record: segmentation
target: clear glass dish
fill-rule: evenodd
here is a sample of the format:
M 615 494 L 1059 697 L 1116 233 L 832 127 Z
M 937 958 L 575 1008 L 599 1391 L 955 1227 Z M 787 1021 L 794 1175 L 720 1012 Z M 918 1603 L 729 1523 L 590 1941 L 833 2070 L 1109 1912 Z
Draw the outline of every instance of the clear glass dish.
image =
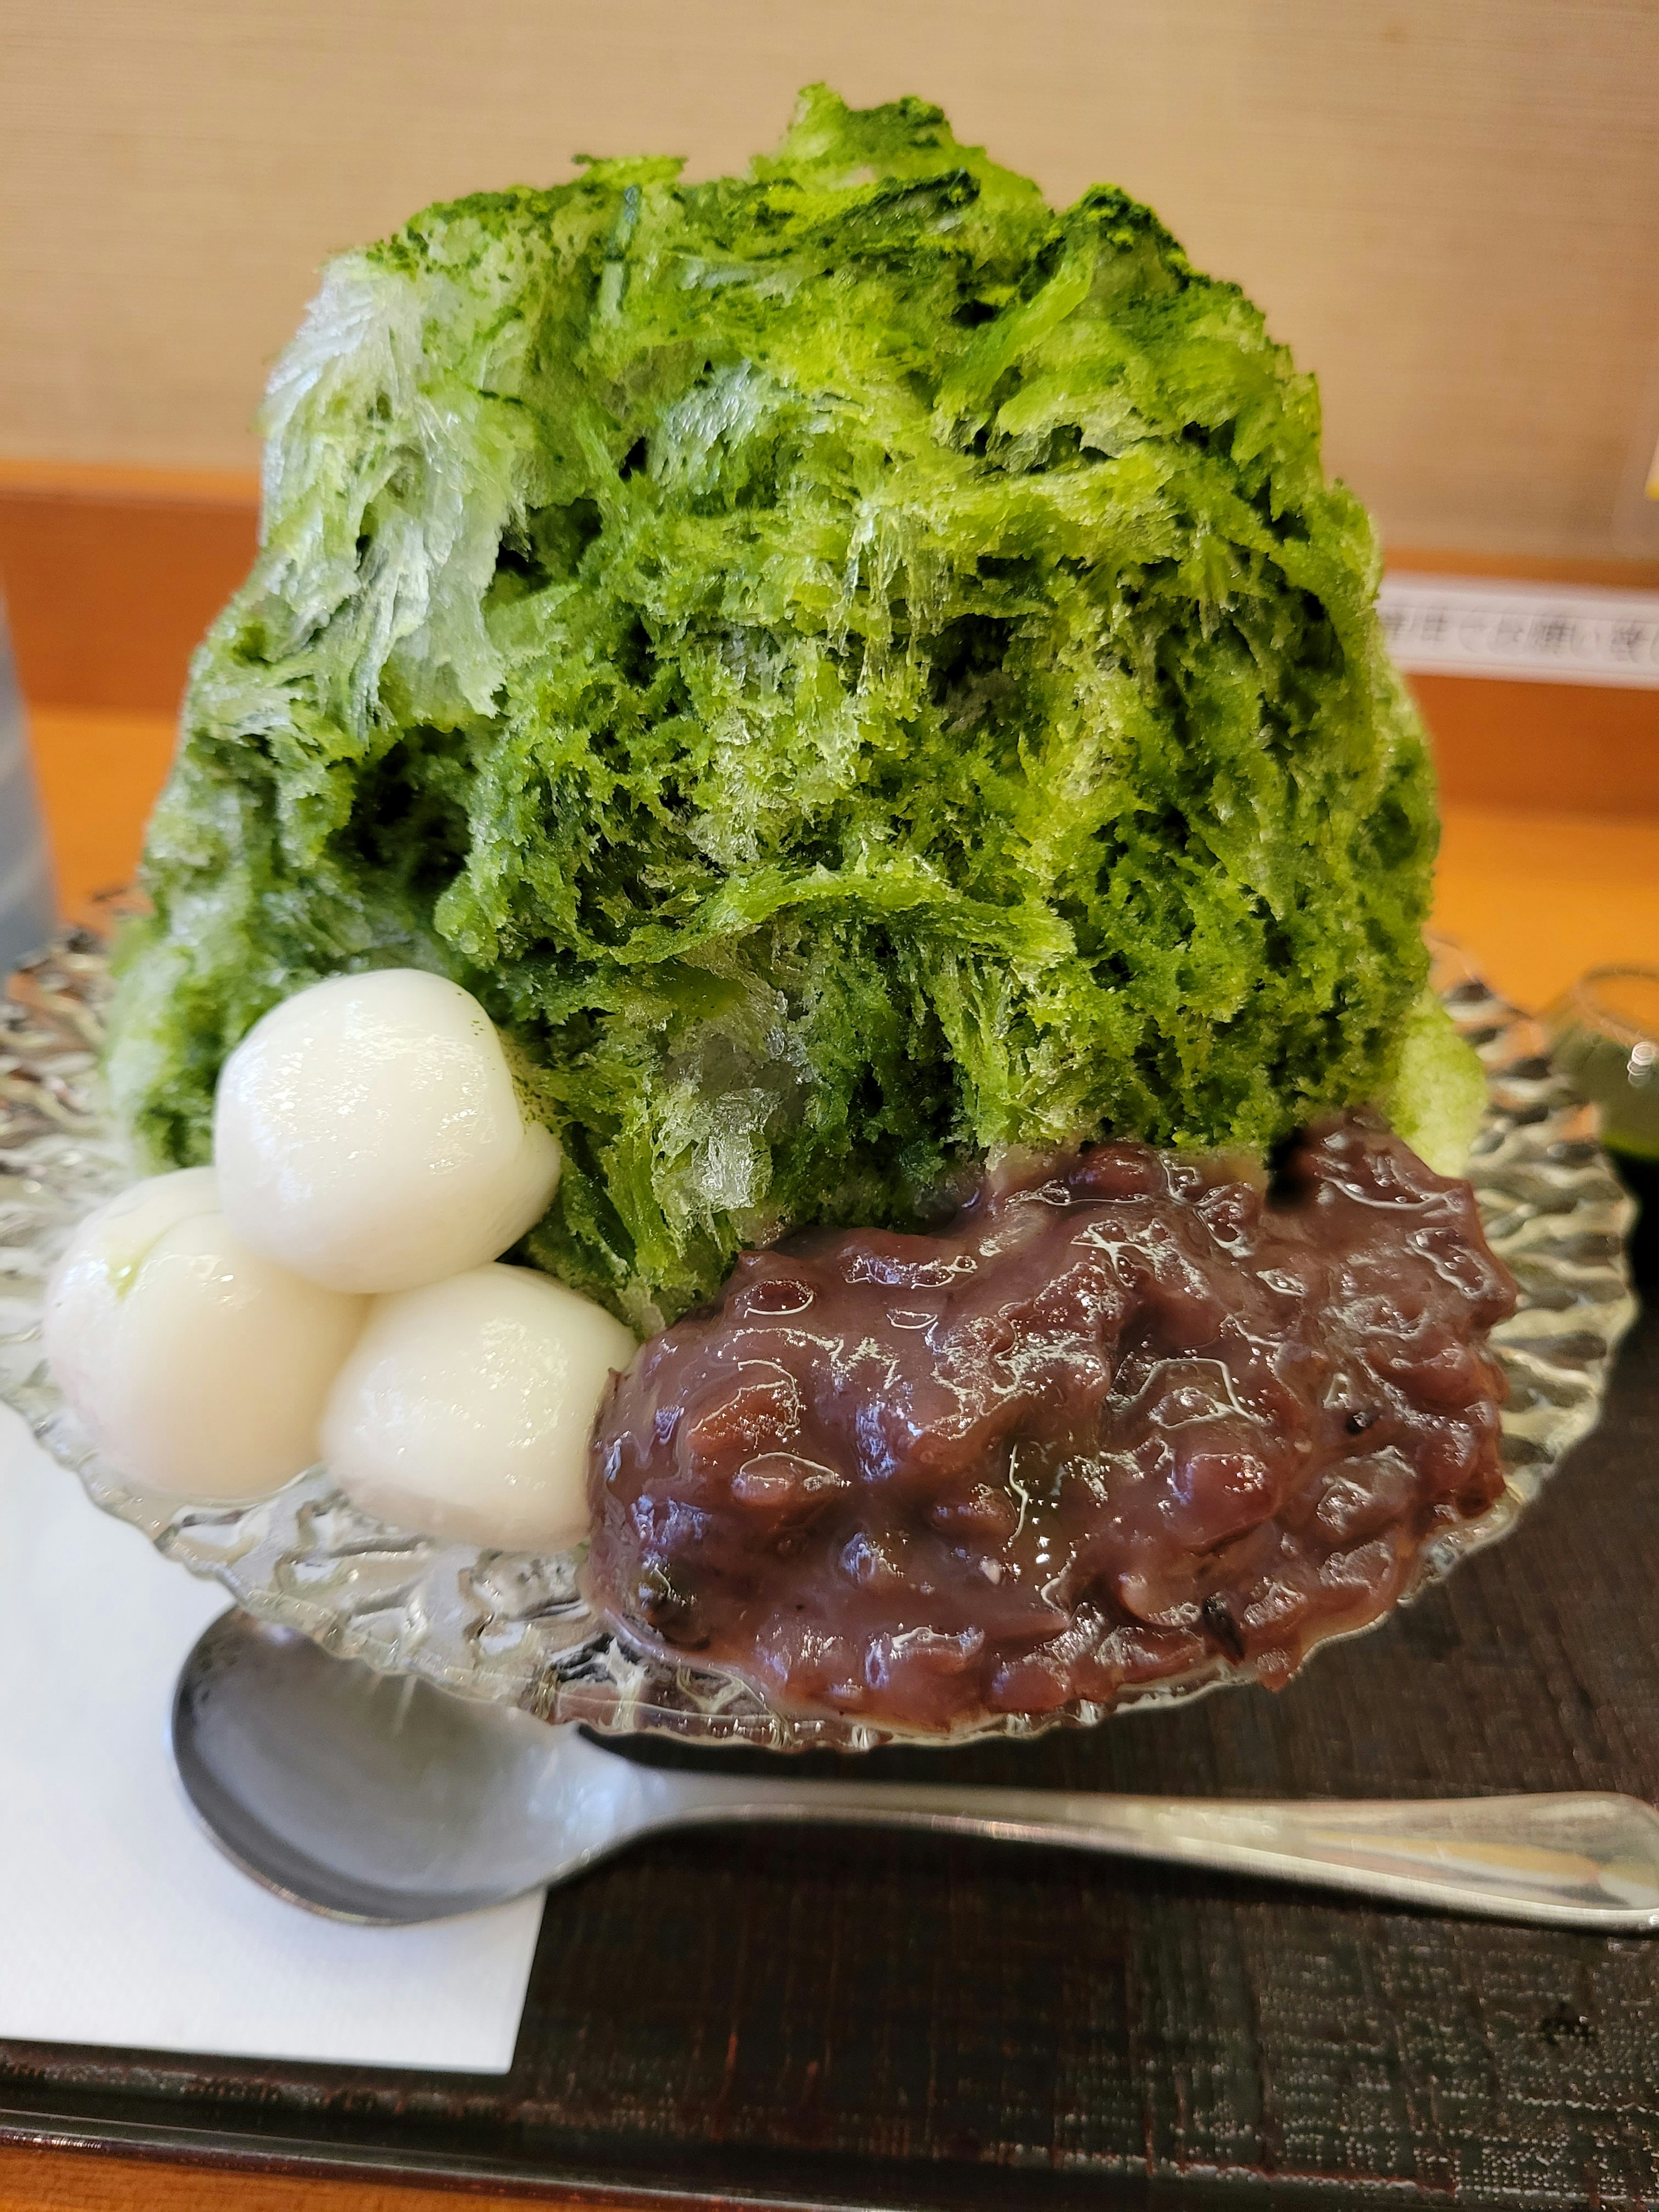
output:
M 1659 1290 L 1659 969 L 1622 966 L 1595 967 L 1577 980 L 1540 1018 L 1556 1063 L 1601 1112 L 1602 1140 L 1613 1164 L 1638 1203 L 1640 1212 L 1628 1251 L 1636 1282 L 1648 1291 Z
M 228 1507 L 183 1504 L 130 1487 L 100 1462 L 57 1394 L 40 1354 L 39 1309 L 46 1278 L 73 1224 L 132 1173 L 100 1092 L 96 1060 L 109 973 L 101 940 L 76 931 L 25 964 L 0 1012 L 0 1395 L 22 1412 L 49 1452 L 78 1476 L 95 1504 L 141 1529 L 162 1553 L 194 1573 L 218 1579 L 250 1613 L 302 1632 L 329 1650 L 470 1697 L 514 1704 L 551 1722 L 579 1721 L 609 1733 L 662 1729 L 690 1740 L 740 1741 L 776 1749 L 872 1747 L 894 1732 L 851 1719 L 777 1715 L 746 1684 L 712 1672 L 669 1668 L 633 1652 L 588 1610 L 576 1587 L 580 1552 L 541 1558 L 476 1550 L 390 1528 L 349 1506 L 318 1468 L 267 1500 Z M 1521 1283 L 1520 1310 L 1492 1335 L 1510 1385 L 1503 1420 L 1506 1489 L 1485 1515 L 1436 1537 L 1425 1550 L 1410 1595 L 1443 1577 L 1465 1555 L 1508 1532 L 1565 1453 L 1597 1419 L 1614 1347 L 1635 1313 L 1623 1249 L 1633 1208 L 1599 1146 L 1595 1114 L 1550 1063 L 1542 1030 L 1488 992 L 1450 948 L 1439 949 L 1436 984 L 1489 1072 L 1490 1105 L 1469 1168 L 1490 1241 Z M 1218 1656 L 1189 1675 L 1127 1695 L 1110 1709 L 1082 1702 L 1042 1717 L 999 1716 L 964 1734 L 1029 1735 L 1058 1724 L 1088 1725 L 1129 1707 L 1168 1703 L 1253 1679 L 1251 1668 Z M 72 1561 L 40 1564 L 72 1589 Z

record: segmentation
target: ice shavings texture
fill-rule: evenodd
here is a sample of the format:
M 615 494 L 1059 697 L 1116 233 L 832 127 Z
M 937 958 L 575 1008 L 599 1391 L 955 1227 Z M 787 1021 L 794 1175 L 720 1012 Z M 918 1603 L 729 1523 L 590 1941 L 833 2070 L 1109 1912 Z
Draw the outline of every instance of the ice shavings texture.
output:
M 940 1178 L 1008 1141 L 1048 1146 L 1104 1132 L 1186 1146 L 1269 1144 L 1322 1110 L 1382 1094 L 1426 964 L 1420 940 L 1436 830 L 1425 750 L 1374 617 L 1377 550 L 1363 508 L 1321 472 L 1317 396 L 1237 288 L 1197 274 L 1151 212 L 1106 186 L 1060 214 L 915 100 L 860 113 L 815 90 L 778 153 L 741 178 L 686 185 L 672 161 L 594 161 L 570 185 L 480 196 L 426 211 L 390 240 L 337 260 L 270 386 L 263 540 L 256 567 L 194 662 L 179 761 L 152 825 L 145 874 L 155 911 L 126 945 L 112 1074 L 121 1109 L 155 1160 L 204 1159 L 220 1061 L 272 1002 L 327 974 L 377 963 L 433 967 L 474 991 L 520 1049 L 524 1080 L 566 1148 L 564 1179 L 527 1255 L 647 1328 L 712 1291 L 739 1247 L 810 1222 L 908 1224 Z

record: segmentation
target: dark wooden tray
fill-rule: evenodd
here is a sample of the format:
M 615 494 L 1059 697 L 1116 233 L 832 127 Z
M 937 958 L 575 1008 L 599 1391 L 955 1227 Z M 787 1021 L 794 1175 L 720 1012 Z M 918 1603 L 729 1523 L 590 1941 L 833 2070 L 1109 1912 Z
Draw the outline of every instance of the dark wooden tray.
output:
M 79 2048 L 0 2045 L 0 2138 L 66 2141 L 247 2165 L 395 2173 L 562 2193 L 797 2206 L 1279 2206 L 1418 2197 L 1478 2207 L 1631 2206 L 1659 2199 L 1659 1939 L 1607 1939 L 1455 1920 L 1042 1851 L 825 1831 L 818 1834 L 712 1833 L 648 1844 L 549 1899 L 514 2069 L 500 2079 L 304 2067 Z M 863 1770 L 1175 1794 L 1385 1796 L 1588 1787 L 1659 1796 L 1659 1314 L 1648 1312 L 1626 1344 L 1607 1417 L 1516 1532 L 1373 1635 L 1326 1650 L 1282 1696 L 1241 1691 L 1028 1745 L 875 1754 Z

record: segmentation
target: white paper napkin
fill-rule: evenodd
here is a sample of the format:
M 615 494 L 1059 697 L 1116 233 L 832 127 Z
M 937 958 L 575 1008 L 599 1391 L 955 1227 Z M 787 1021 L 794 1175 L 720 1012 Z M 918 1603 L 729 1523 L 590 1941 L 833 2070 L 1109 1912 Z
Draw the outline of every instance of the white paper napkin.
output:
M 222 1591 L 162 1559 L 137 1532 L 96 1511 L 71 1477 L 40 1453 L 17 1416 L 0 1408 L 0 2037 L 309 2061 L 501 2073 L 510 2063 L 542 1910 L 539 1896 L 430 1927 L 383 1930 L 331 1923 L 276 1899 L 224 1860 L 197 1828 L 173 1771 L 165 1736 L 175 1674 L 192 1641 L 228 1602 Z

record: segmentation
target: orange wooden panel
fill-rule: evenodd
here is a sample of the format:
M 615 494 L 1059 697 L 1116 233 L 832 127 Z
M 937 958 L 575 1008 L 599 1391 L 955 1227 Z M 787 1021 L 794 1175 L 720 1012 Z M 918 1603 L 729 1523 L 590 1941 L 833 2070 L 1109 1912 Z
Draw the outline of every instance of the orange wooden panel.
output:
M 95 896 L 132 884 L 139 860 L 145 822 L 167 772 L 174 743 L 174 720 L 167 715 L 38 708 L 31 711 L 28 726 L 42 807 L 52 853 L 60 912 L 70 919 L 92 919 Z
M 1409 679 L 1433 741 L 1443 801 L 1595 816 L 1631 814 L 1659 819 L 1659 690 L 1419 674 Z
M 177 707 L 191 654 L 208 625 L 249 569 L 257 544 L 257 507 L 251 498 L 223 492 L 186 498 L 153 489 L 109 489 L 71 483 L 56 489 L 0 478 L 0 593 L 5 599 L 25 698 L 43 704 L 171 712 Z
M 1481 577 L 1499 576 L 1518 580 L 1643 590 L 1659 590 L 1659 559 L 1510 554 L 1501 556 L 1416 547 L 1390 542 L 1387 555 L 1389 568 L 1408 573 Z M 0 483 L 4 482 L 4 464 L 0 464 Z
M 257 507 L 261 492 L 258 471 L 246 469 L 179 469 L 119 463 L 102 463 L 0 456 L 0 495 L 33 494 L 192 505 L 222 504 Z
M 1443 809 L 1442 853 L 1437 876 L 1436 927 L 1463 945 L 1476 969 L 1494 988 L 1528 1010 L 1540 1011 L 1585 969 L 1600 964 L 1659 964 L 1659 819 L 1596 819 L 1452 804 Z
M 621 2198 L 586 2194 L 579 2197 L 465 2193 L 368 2180 L 301 2179 L 290 2176 L 243 2174 L 74 2151 L 0 2148 L 0 2212 L 225 2212 L 228 2206 L 238 2212 L 520 2212 L 532 2201 L 550 2212 L 604 2205 L 608 2212 L 644 2212 Z

